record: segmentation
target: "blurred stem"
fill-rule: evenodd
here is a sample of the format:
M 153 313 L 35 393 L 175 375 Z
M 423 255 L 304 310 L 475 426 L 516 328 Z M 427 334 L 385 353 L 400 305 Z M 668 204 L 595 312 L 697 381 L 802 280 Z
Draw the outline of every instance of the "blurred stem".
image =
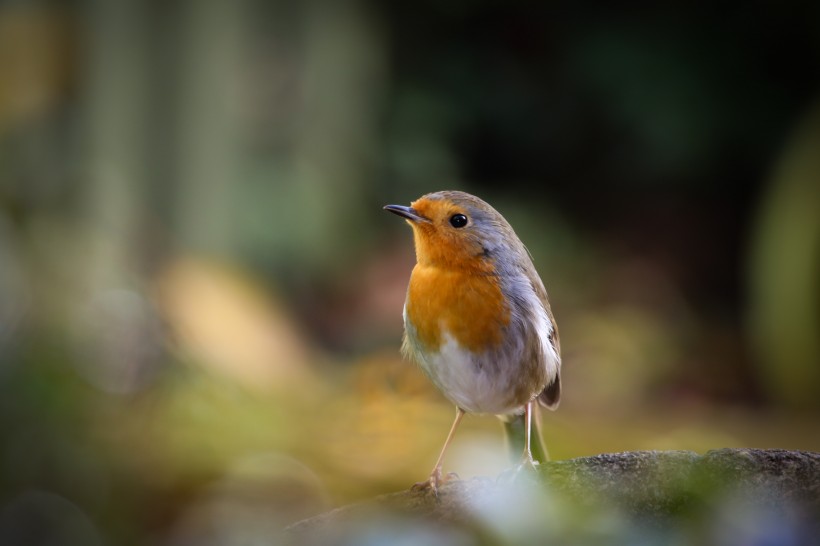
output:
M 370 183 L 377 158 L 370 157 L 376 135 L 380 92 L 383 86 L 383 41 L 378 24 L 363 2 L 314 0 L 307 5 L 305 19 L 303 94 L 298 130 L 294 141 L 293 166 L 293 197 L 283 214 L 288 215 L 310 213 L 310 222 L 294 216 L 293 225 L 300 224 L 302 228 L 299 233 L 291 233 L 294 244 L 315 250 L 304 258 L 317 258 L 324 264 L 337 262 L 350 248 L 350 242 L 368 234 L 364 229 L 368 203 L 362 201 L 366 186 Z
M 244 42 L 247 33 L 243 27 L 246 2 L 199 2 L 190 0 L 182 3 L 180 17 L 181 49 L 178 100 L 179 116 L 176 120 L 179 150 L 177 172 L 179 188 L 175 211 L 180 244 L 185 248 L 211 252 L 227 252 L 233 246 L 234 224 L 231 202 L 239 173 L 242 118 L 239 114 Z
M 144 44 L 148 29 L 145 3 L 127 1 L 89 1 L 86 5 L 86 17 L 90 31 L 87 46 L 86 102 L 85 106 L 88 178 L 87 191 L 83 202 L 85 219 L 92 236 L 92 257 L 87 266 L 89 287 L 101 286 L 121 286 L 131 265 L 131 255 L 141 204 L 140 187 L 146 176 L 146 130 L 149 119 L 148 112 L 149 57 Z
M 820 276 L 820 154 L 820 103 L 803 121 L 778 167 L 758 219 L 751 257 L 751 340 L 767 392 L 778 402 L 799 407 L 820 407 Z
M 526 424 L 524 414 L 519 415 L 507 416 L 502 420 L 507 438 L 511 459 L 514 464 L 520 463 L 526 440 Z M 534 406 L 533 411 L 531 437 L 531 450 L 534 460 L 540 463 L 544 463 L 549 461 L 549 455 L 544 444 L 541 434 L 538 414 L 540 409 Z

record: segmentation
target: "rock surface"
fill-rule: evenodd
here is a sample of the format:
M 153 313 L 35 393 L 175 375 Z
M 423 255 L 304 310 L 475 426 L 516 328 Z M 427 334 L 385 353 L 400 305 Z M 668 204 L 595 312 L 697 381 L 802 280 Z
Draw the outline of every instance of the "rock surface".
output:
M 291 525 L 285 532 L 286 540 L 297 543 L 346 543 L 380 535 L 446 543 L 523 543 L 534 537 L 579 540 L 600 538 L 596 526 L 604 525 L 603 538 L 616 541 L 650 533 L 667 540 L 707 534 L 712 540 L 722 540 L 721 531 L 731 527 L 733 536 L 748 540 L 779 538 L 816 537 L 820 527 L 820 453 L 781 450 L 723 449 L 701 454 L 685 451 L 646 451 L 606 454 L 544 464 L 535 472 L 510 473 L 499 478 L 481 478 L 449 482 L 440 487 L 438 497 L 429 492 L 405 490 L 341 508 Z

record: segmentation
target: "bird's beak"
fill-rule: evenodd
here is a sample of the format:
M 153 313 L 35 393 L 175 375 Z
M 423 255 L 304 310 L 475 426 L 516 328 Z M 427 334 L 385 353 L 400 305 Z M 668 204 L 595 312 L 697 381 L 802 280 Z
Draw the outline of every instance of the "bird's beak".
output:
M 419 222 L 430 223 L 429 219 L 419 214 L 416 210 L 411 207 L 399 205 L 385 205 L 383 209 L 405 218 L 413 222 Z

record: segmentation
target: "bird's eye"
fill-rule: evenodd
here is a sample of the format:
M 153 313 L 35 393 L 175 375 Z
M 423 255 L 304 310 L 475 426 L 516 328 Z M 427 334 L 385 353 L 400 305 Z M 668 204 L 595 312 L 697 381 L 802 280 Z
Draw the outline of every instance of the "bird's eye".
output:
M 452 226 L 456 228 L 462 228 L 468 223 L 468 219 L 465 215 L 461 214 L 455 214 L 451 216 L 449 221 Z

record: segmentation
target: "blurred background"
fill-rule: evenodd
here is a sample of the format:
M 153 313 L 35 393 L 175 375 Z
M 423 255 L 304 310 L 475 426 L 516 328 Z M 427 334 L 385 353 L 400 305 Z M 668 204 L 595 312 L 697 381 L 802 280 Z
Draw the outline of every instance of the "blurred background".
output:
M 0 537 L 35 545 L 59 536 L 84 544 L 243 544 L 283 525 L 340 504 L 407 487 L 428 475 L 455 411 L 399 353 L 402 303 L 414 256 L 408 226 L 380 209 L 386 203 L 406 204 L 429 190 L 460 189 L 482 196 L 507 217 L 529 248 L 550 293 L 562 340 L 565 394 L 560 411 L 542 415 L 542 433 L 555 459 L 637 449 L 707 449 L 740 446 L 820 450 L 820 9 L 814 2 L 678 3 L 622 9 L 591 1 L 563 3 L 419 0 L 405 5 L 358 0 L 196 2 L 192 1 L 3 1 L 0 11 Z M 494 475 L 509 463 L 498 422 L 490 417 L 467 417 L 445 465 L 462 476 Z

